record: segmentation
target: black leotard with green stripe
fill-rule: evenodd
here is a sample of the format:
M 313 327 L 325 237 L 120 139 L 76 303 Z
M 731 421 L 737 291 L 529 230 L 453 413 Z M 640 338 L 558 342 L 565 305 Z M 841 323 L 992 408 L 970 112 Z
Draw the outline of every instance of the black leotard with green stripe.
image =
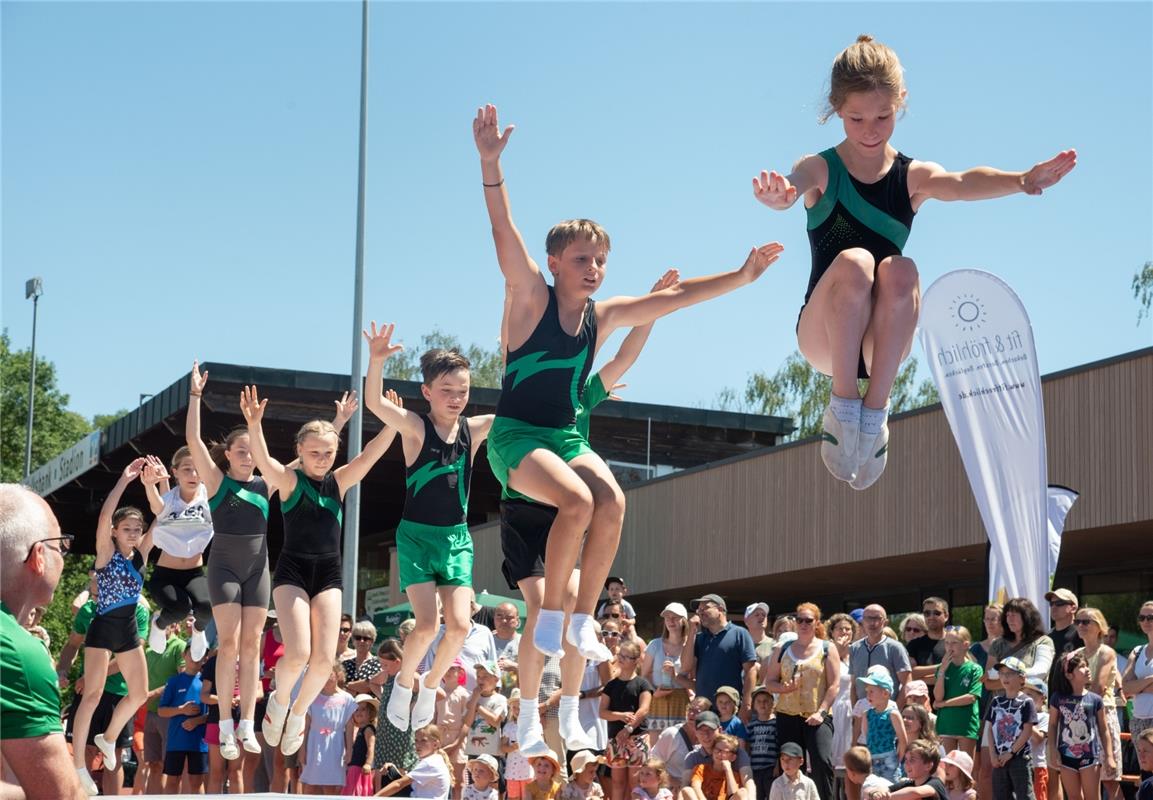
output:
M 266 482 L 258 475 L 245 482 L 238 481 L 225 474 L 217 491 L 209 501 L 215 535 L 262 535 L 266 533 L 269 512 L 268 489 Z
M 297 485 L 292 494 L 281 503 L 284 532 L 284 543 L 283 552 L 306 556 L 337 556 L 341 555 L 342 501 L 337 481 L 333 472 L 328 472 L 321 481 L 312 480 L 303 471 L 296 469 Z
M 546 311 L 528 340 L 520 348 L 508 354 L 496 416 L 514 419 L 540 427 L 560 429 L 574 425 L 583 390 L 594 359 L 597 336 L 597 329 L 594 300 L 587 300 L 581 327 L 575 336 L 569 336 L 560 323 L 555 288 L 548 286 L 549 296 Z
M 870 252 L 877 263 L 889 256 L 900 255 L 909 235 L 914 215 L 908 190 L 908 168 L 912 158 L 899 153 L 885 176 L 873 183 L 863 183 L 852 177 L 834 148 L 819 153 L 828 165 L 828 184 L 820 200 L 807 211 L 807 225 L 812 254 L 812 271 L 805 297 L 806 304 L 820 279 L 839 253 L 850 248 L 862 248 Z
M 411 466 L 406 468 L 406 493 L 402 519 L 421 524 L 446 527 L 467 523 L 468 496 L 472 470 L 471 455 L 471 435 L 466 417 L 460 417 L 455 442 L 447 443 L 441 439 L 428 415 L 420 414 L 424 427 L 424 441 L 420 452 Z

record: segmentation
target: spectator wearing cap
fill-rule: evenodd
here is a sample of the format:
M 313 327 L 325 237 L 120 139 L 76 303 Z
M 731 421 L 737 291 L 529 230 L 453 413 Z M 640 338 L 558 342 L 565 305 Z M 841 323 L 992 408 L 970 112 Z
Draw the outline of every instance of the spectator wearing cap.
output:
M 508 699 L 498 692 L 499 672 L 494 660 L 481 660 L 474 665 L 476 679 L 462 723 L 468 731 L 464 749 L 466 755 L 470 758 L 486 753 L 495 756 L 500 754 L 501 732 L 508 710 Z
M 851 610 L 848 614 L 851 617 L 855 624 L 854 628 L 855 632 L 854 637 L 854 641 L 864 636 L 864 632 L 861 627 L 865 609 L 862 607 Z
M 707 594 L 690 602 L 690 609 L 693 613 L 688 622 L 688 641 L 692 642 L 692 647 L 687 647 L 682 655 L 682 674 L 693 679 L 696 693 L 706 697 L 715 697 L 717 689 L 722 686 L 742 687 L 742 703 L 737 713 L 747 720 L 751 706 L 751 696 L 755 681 L 756 656 L 754 643 L 747 629 L 732 624 L 727 617 L 727 608 L 723 598 L 715 594 Z
M 796 742 L 787 742 L 781 746 L 779 758 L 782 773 L 770 786 L 769 800 L 816 800 L 820 796 L 817 784 L 802 771 L 805 753 Z
M 1037 675 L 1026 678 L 1023 693 L 1033 701 L 1036 713 L 1036 719 L 1030 739 L 1034 793 L 1036 800 L 1045 800 L 1048 794 L 1047 739 L 1050 716 L 1048 710 L 1048 687 L 1045 680 Z
M 911 677 L 911 666 L 908 653 L 900 643 L 883 635 L 888 622 L 887 611 L 880 604 L 870 604 L 864 608 L 861 620 L 865 636 L 849 645 L 849 670 L 852 677 L 851 694 L 854 703 L 864 695 L 858 692 L 857 680 L 866 676 L 870 667 L 876 665 L 884 666 L 895 679 L 894 690 L 894 699 L 899 707 L 903 707 L 905 686 Z
M 64 556 L 72 537 L 61 534 L 59 525 L 47 502 L 25 487 L 0 483 L 0 573 L 4 578 L 0 593 L 0 672 L 3 676 L 3 690 L 0 694 L 0 745 L 6 766 L 14 773 L 26 797 L 65 800 L 85 797 L 68 751 L 61 724 L 61 704 L 57 678 L 49 655 L 42 643 L 22 627 L 19 621 L 27 618 L 31 607 L 50 605 L 64 566 Z
M 772 652 L 776 645 L 776 641 L 768 632 L 770 606 L 764 602 L 754 602 L 745 608 L 743 621 L 753 641 L 758 665 L 758 679 L 763 670 L 762 666 L 771 656 Z
M 722 733 L 720 720 L 713 711 L 703 711 L 697 714 L 695 725 L 698 745 L 684 758 L 684 785 L 678 796 L 678 800 L 701 800 L 690 785 L 691 774 L 700 765 L 713 763 L 713 747 L 718 735 Z M 745 749 L 738 747 L 734 763 L 734 770 L 748 798 L 755 798 L 756 787 L 749 755 Z
M 1080 648 L 1084 645 L 1074 622 L 1079 606 L 1078 597 L 1071 591 L 1063 588 L 1047 592 L 1045 598 L 1050 607 L 1049 611 L 1052 625 L 1048 635 L 1053 642 L 1056 657 Z
M 689 697 L 688 690 L 691 686 L 688 681 L 680 676 L 682 669 L 682 656 L 688 633 L 688 614 L 683 604 L 671 601 L 662 612 L 662 629 L 661 636 L 652 640 L 645 649 L 642 666 L 642 675 L 655 687 L 649 715 L 649 729 L 658 732 L 666 727 L 679 723 Z
M 603 788 L 597 780 L 597 767 L 604 762 L 604 758 L 590 750 L 585 749 L 577 752 L 569 758 L 570 780 L 562 789 L 559 796 L 560 800 L 591 800 L 604 797 Z
M 691 770 L 686 771 L 685 760 L 687 756 L 698 744 L 696 724 L 699 714 L 711 710 L 711 700 L 698 696 L 685 705 L 683 721 L 662 730 L 651 752 L 652 756 L 663 760 L 669 777 L 671 791 L 675 795 L 682 786 L 687 785 Z
M 808 757 L 814 781 L 822 800 L 833 799 L 835 776 L 832 760 L 833 730 L 831 710 L 839 691 L 840 679 L 840 655 L 827 639 L 819 607 L 811 603 L 801 603 L 796 610 L 797 640 L 781 646 L 766 676 L 765 685 L 780 697 L 776 707 L 779 743 L 793 742 L 803 747 Z
M 749 739 L 748 732 L 740 717 L 736 713 L 742 701 L 742 695 L 735 687 L 723 686 L 718 688 L 714 701 L 714 708 L 721 722 L 721 731 L 736 737 L 746 746 Z
M 625 618 L 635 620 L 636 616 L 635 610 L 625 597 L 629 591 L 624 579 L 618 576 L 610 576 L 605 583 L 605 590 L 608 595 L 608 599 L 602 603 L 596 614 L 598 618 L 602 617 L 605 604 L 609 602 L 619 603 Z
M 906 645 L 912 665 L 913 678 L 923 680 L 931 686 L 935 681 L 937 670 L 945 655 L 945 628 L 950 618 L 948 602 L 941 597 L 927 597 L 922 604 L 922 614 L 926 623 L 926 634 L 910 641 Z

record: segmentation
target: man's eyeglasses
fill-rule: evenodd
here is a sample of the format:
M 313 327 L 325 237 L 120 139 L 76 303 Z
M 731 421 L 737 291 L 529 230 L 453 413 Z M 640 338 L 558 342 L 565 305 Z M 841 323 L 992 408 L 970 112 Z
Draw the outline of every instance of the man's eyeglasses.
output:
M 884 617 L 879 615 L 864 615 L 863 618 L 864 621 L 875 622 L 880 622 L 884 620 Z
M 60 542 L 59 547 L 50 549 L 55 549 L 63 555 L 67 554 L 70 550 L 76 536 L 69 534 L 64 534 L 58 537 L 54 537 L 38 540 L 32 544 L 24 561 L 26 562 L 31 556 L 37 543 L 56 542 Z
M 924 609 L 922 613 L 924 616 L 931 617 L 940 617 L 945 615 L 944 611 L 937 609 Z

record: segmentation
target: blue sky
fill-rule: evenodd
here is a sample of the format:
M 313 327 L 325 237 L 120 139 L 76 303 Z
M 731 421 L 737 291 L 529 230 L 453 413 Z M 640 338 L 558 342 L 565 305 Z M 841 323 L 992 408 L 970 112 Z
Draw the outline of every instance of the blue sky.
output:
M 749 180 L 761 168 L 787 169 L 798 156 L 830 147 L 842 138 L 838 122 L 817 125 L 830 62 L 858 33 L 869 32 L 896 49 L 905 64 L 910 103 L 892 141 L 903 152 L 955 168 L 984 164 L 1020 170 L 1069 146 L 1079 149 L 1078 169 L 1043 197 L 923 206 L 905 252 L 920 264 L 923 286 L 953 267 L 988 268 L 1016 288 L 1032 317 L 1042 370 L 1049 372 L 1153 344 L 1153 324 L 1137 326 L 1130 277 L 1153 253 L 1153 5 L 1146 3 L 463 3 L 373 3 L 371 15 L 365 317 L 395 321 L 402 339 L 414 345 L 435 326 L 471 342 L 495 345 L 503 290 L 486 221 L 470 122 L 478 104 L 491 100 L 517 129 L 503 160 L 516 220 L 539 261 L 548 226 L 565 217 L 590 216 L 606 226 L 614 242 L 602 295 L 642 293 L 670 265 L 688 276 L 736 267 L 752 245 L 780 239 L 786 254 L 757 285 L 659 322 L 643 357 L 628 377 L 628 400 L 709 406 L 724 386 L 742 387 L 750 370 L 774 371 L 795 347 L 794 325 L 810 269 L 802 209 L 773 213 L 753 200 Z M 44 276 L 37 351 L 54 362 L 74 408 L 87 416 L 136 405 L 138 393 L 159 391 L 187 371 L 193 359 L 346 373 L 350 360 L 359 62 L 359 2 L 2 3 L 2 315 L 17 348 L 29 344 L 32 305 L 22 297 L 25 278 Z

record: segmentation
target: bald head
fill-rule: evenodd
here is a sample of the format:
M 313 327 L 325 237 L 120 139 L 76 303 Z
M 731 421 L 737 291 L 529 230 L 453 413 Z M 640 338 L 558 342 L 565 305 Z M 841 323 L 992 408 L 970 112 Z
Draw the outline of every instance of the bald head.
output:
M 496 635 L 502 639 L 511 639 L 519 626 L 519 612 L 515 605 L 506 602 L 497 606 L 494 611 L 494 620 L 496 628 Z
M 862 622 L 862 627 L 868 640 L 875 645 L 883 636 L 884 628 L 888 620 L 886 611 L 880 604 L 870 604 L 863 609 Z
M 26 487 L 15 484 L 0 484 L 0 571 L 5 576 L 0 596 L 8 607 L 21 618 L 25 605 L 28 609 L 49 604 L 63 568 L 63 556 L 59 541 L 45 541 L 60 537 L 60 527 L 48 504 L 39 496 Z

